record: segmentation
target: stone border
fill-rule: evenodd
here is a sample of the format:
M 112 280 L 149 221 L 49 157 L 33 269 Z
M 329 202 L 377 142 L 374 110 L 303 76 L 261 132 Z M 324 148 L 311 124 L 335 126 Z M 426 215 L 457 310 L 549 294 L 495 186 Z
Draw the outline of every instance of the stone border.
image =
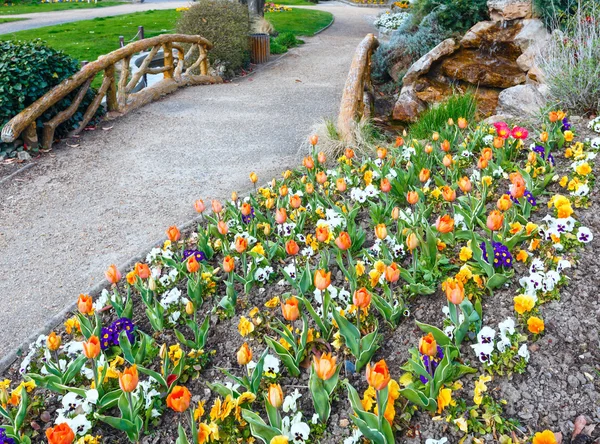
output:
M 382 4 L 366 4 L 358 3 L 347 0 L 336 0 L 336 1 L 352 6 L 368 8 L 390 8 L 391 4 L 390 3 Z

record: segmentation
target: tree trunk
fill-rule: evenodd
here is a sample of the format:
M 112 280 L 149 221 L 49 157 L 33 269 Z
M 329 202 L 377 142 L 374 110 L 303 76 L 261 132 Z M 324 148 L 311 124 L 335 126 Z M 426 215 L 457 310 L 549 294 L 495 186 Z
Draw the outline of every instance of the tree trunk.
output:
M 265 0 L 247 0 L 248 8 L 251 15 L 252 16 L 258 16 L 263 17 L 264 15 L 264 8 Z

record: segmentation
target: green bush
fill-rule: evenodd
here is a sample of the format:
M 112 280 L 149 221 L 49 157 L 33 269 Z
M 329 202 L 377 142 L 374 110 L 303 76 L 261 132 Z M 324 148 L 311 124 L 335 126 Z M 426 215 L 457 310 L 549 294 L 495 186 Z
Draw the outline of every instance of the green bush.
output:
M 11 41 L 0 41 L 0 127 L 4 126 L 8 121 L 66 78 L 79 71 L 80 67 L 78 62 L 62 52 L 46 46 L 39 40 L 31 42 Z M 68 120 L 58 127 L 56 134 L 60 136 L 73 129 L 82 118 L 85 110 L 93 98 L 94 92 L 89 90 L 78 111 Z M 46 122 L 59 112 L 69 106 L 78 91 L 75 91 L 49 109 L 37 120 L 38 134 L 41 138 L 42 122 Z M 0 157 L 15 157 L 16 151 L 12 144 L 0 143 Z
M 576 13 L 578 6 L 578 0 L 534 0 L 533 4 L 535 13 L 544 20 L 548 28 L 552 29 L 560 26 Z
M 247 6 L 233 0 L 198 0 L 187 11 L 183 12 L 177 23 L 177 33 L 199 35 L 211 41 L 214 46 L 209 52 L 209 60 L 216 67 L 224 71 L 226 75 L 231 75 L 243 68 L 248 59 L 248 37 L 250 30 L 250 20 Z
M 277 55 L 278 54 L 282 54 L 286 53 L 288 49 L 287 46 L 281 44 L 277 42 L 276 38 L 271 38 L 270 45 L 270 53 L 273 54 Z
M 437 22 L 440 26 L 453 32 L 464 33 L 477 22 L 489 19 L 488 13 L 487 0 L 415 0 L 412 7 L 415 23 L 420 23 L 428 14 L 435 13 Z
M 297 39 L 294 33 L 290 32 L 285 32 L 287 33 L 282 33 L 277 36 L 274 40 L 280 45 L 286 46 L 288 48 L 296 47 L 300 44 L 305 43 L 301 40 Z
M 438 131 L 446 126 L 447 120 L 451 118 L 456 122 L 461 116 L 470 122 L 475 118 L 476 110 L 476 100 L 474 94 L 468 93 L 463 95 L 457 94 L 450 97 L 445 101 L 436 106 L 431 108 L 422 114 L 417 122 L 412 125 L 409 129 L 410 136 L 414 138 L 421 139 L 430 138 L 434 131 Z

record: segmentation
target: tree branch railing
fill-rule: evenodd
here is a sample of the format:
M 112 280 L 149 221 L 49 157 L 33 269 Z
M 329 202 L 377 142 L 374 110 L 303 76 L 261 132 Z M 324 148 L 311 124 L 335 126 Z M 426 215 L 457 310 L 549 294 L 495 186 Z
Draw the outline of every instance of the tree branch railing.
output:
M 13 118 L 2 128 L 1 139 L 5 142 L 12 142 L 21 136 L 25 143 L 35 147 L 38 142 L 37 137 L 36 120 L 55 104 L 74 91 L 78 90 L 70 106 L 57 114 L 48 121 L 43 123 L 42 146 L 48 149 L 52 146 L 56 128 L 75 114 L 97 74 L 103 72 L 103 80 L 93 99 L 87 108 L 72 135 L 80 133 L 95 115 L 105 97 L 108 119 L 125 114 L 183 86 L 192 85 L 222 83 L 222 78 L 209 75 L 208 51 L 212 48 L 212 43 L 198 35 L 164 34 L 156 37 L 136 41 L 105 55 L 101 56 L 95 61 L 87 64 L 78 72 L 66 79 Z M 163 79 L 151 86 L 134 93 L 134 89 L 145 74 L 157 75 L 163 73 Z M 131 60 L 134 55 L 151 48 L 137 72 L 131 74 Z M 163 67 L 151 67 L 151 62 L 162 47 L 164 55 Z M 116 67 L 120 63 L 120 74 L 117 82 L 116 75 Z M 184 50 L 183 44 L 191 45 L 188 50 Z
M 357 47 L 344 88 L 338 118 L 337 128 L 342 139 L 350 144 L 354 138 L 354 128 L 359 120 L 370 117 L 373 109 L 374 93 L 371 78 L 371 59 L 373 51 L 378 47 L 379 43 L 376 37 L 372 34 L 368 34 Z

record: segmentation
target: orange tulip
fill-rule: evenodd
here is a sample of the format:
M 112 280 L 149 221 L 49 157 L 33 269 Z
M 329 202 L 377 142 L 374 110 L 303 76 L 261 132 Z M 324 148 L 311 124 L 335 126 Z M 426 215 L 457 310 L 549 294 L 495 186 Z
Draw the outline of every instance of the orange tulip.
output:
M 391 191 L 391 187 L 392 187 L 390 182 L 389 179 L 385 178 L 381 180 L 380 184 L 380 188 L 382 192 L 387 193 Z
M 451 151 L 450 150 L 450 142 L 448 140 L 444 140 L 441 144 L 441 149 L 445 152 Z
M 248 240 L 242 236 L 238 236 L 235 240 L 235 248 L 237 252 L 241 254 L 242 253 L 246 251 L 248 246 Z
M 408 203 L 412 205 L 416 204 L 419 200 L 419 196 L 417 192 L 415 191 L 409 191 L 407 194 L 407 199 Z
M 295 209 L 299 208 L 301 206 L 302 202 L 301 198 L 299 195 L 295 194 L 290 197 L 290 206 Z
M 441 233 L 448 233 L 454 230 L 454 221 L 450 215 L 445 215 L 438 218 L 436 222 L 436 229 Z
M 424 150 L 426 154 L 430 154 L 433 150 L 433 146 L 431 144 L 427 144 L 424 149 Z
M 139 380 L 137 367 L 135 364 L 130 367 L 125 369 L 123 372 L 119 372 L 119 383 L 120 387 L 123 392 L 130 392 L 134 391 L 137 387 Z
M 419 346 L 419 351 L 422 355 L 426 355 L 430 357 L 434 357 L 437 356 L 437 344 L 432 334 L 433 333 L 429 333 L 420 339 Z
M 57 425 L 46 430 L 46 437 L 48 441 L 48 444 L 72 444 L 75 439 L 75 435 L 72 429 L 66 423 L 62 423 Z
M 176 226 L 170 226 L 167 231 L 167 235 L 168 239 L 172 242 L 176 242 L 180 239 L 181 235 L 180 231 L 179 230 Z
M 443 161 L 443 165 L 448 168 L 453 164 L 453 159 L 451 154 L 448 154 L 444 156 Z
M 280 209 L 276 210 L 275 219 L 278 224 L 282 224 L 286 222 L 287 218 L 287 213 L 285 209 L 286 208 L 278 208 Z
M 312 146 L 316 146 L 318 142 L 319 138 L 319 136 L 315 134 L 316 135 L 312 135 L 309 137 L 309 141 Z
M 251 172 L 249 176 L 250 179 L 253 184 L 257 182 L 258 181 L 258 177 L 256 173 L 255 172 Z
M 547 142 L 549 138 L 549 136 L 548 132 L 545 131 L 540 134 L 540 141 L 543 143 Z
M 192 255 L 188 257 L 186 264 L 188 272 L 191 273 L 195 273 L 200 269 L 200 265 L 197 260 L 195 256 L 196 255 Z
M 497 149 L 499 149 L 503 147 L 505 142 L 503 137 L 494 137 L 493 143 L 493 147 Z
M 468 177 L 464 176 L 459 179 L 458 184 L 459 187 L 463 193 L 467 193 L 471 192 L 472 186 L 471 182 Z
M 517 172 L 513 172 L 515 173 L 511 173 L 509 177 L 512 185 L 510 187 L 510 192 L 513 198 L 517 199 L 523 197 L 524 193 L 526 189 L 526 185 L 524 180 L 521 174 Z
M 251 214 L 252 208 L 250 204 L 246 202 L 244 202 L 241 206 L 241 210 L 240 210 L 242 215 L 247 216 Z
M 47 338 L 46 342 L 47 348 L 51 351 L 57 351 L 60 346 L 62 342 L 61 336 L 57 335 L 54 331 L 52 332 L 51 332 Z
M 313 156 L 308 156 L 303 159 L 303 166 L 310 170 L 314 168 L 314 161 L 312 157 Z
M 448 279 L 445 283 L 445 288 L 447 300 L 455 305 L 459 305 L 464 299 L 464 288 L 462 282 L 458 280 L 454 279 Z
M 91 359 L 95 359 L 99 354 L 101 349 L 100 344 L 99 338 L 93 334 L 88 341 L 83 342 L 82 347 L 83 345 L 83 351 L 86 358 Z
M 462 129 L 466 129 L 468 125 L 468 123 L 466 119 L 462 117 L 459 117 L 457 123 L 459 128 Z
M 288 185 L 282 185 L 279 189 L 279 193 L 281 197 L 283 197 L 287 195 L 289 190 L 287 186 Z
M 481 157 L 482 157 L 488 161 L 492 160 L 493 156 L 493 153 L 491 148 L 484 148 L 481 153 Z
M 442 186 L 442 195 L 445 201 L 449 202 L 453 202 L 456 198 L 456 194 L 455 190 L 448 186 L 444 186 L 443 188 Z
M 331 282 L 331 272 L 325 272 L 327 271 L 322 269 L 320 270 L 316 270 L 314 278 L 314 284 L 317 289 L 322 291 L 326 289 L 330 286 Z
M 284 398 L 282 389 L 279 384 L 270 384 L 268 391 L 267 399 L 271 405 L 277 409 L 281 407 L 283 403 L 283 398 Z
M 195 201 L 194 206 L 195 210 L 199 213 L 203 213 L 204 212 L 206 207 L 205 206 L 204 201 L 201 199 L 199 199 Z
M 383 359 L 378 362 L 372 367 L 370 362 L 367 364 L 366 371 L 366 379 L 369 385 L 376 390 L 382 390 L 386 388 L 390 380 L 390 376 L 388 368 L 386 363 Z
M 387 229 L 385 224 L 381 223 L 375 226 L 375 233 L 377 238 L 381 240 L 385 239 L 387 236 Z
M 186 411 L 189 407 L 191 399 L 191 394 L 187 388 L 183 386 L 179 386 L 175 385 L 167 397 L 166 402 L 167 406 L 173 410 L 180 413 Z
M 481 156 L 478 160 L 477 168 L 482 170 L 488 167 L 488 160 L 482 157 Z
M 109 267 L 105 272 L 105 276 L 108 281 L 112 284 L 117 284 L 121 278 L 121 274 L 117 268 L 114 264 L 109 266 Z
M 297 255 L 299 251 L 299 247 L 297 243 L 292 239 L 291 239 L 286 242 L 286 251 L 288 255 L 293 256 Z
M 323 226 L 318 226 L 316 229 L 316 237 L 319 242 L 324 242 L 328 240 L 329 238 L 329 231 L 327 226 L 321 225 Z
M 321 171 L 319 171 L 316 176 L 316 179 L 317 183 L 322 184 L 324 184 L 327 180 L 327 176 L 325 172 Z
M 80 294 L 78 299 L 78 303 L 77 305 L 80 313 L 85 315 L 89 315 L 93 313 L 93 309 L 92 304 L 93 304 L 91 296 L 84 294 Z
M 550 122 L 554 123 L 559 120 L 558 115 L 559 114 L 555 111 L 551 111 L 550 113 L 549 111 L 549 118 Z
M 296 297 L 292 296 L 283 303 L 281 305 L 283 317 L 288 321 L 291 322 L 295 321 L 300 316 L 299 309 L 299 303 Z
M 221 203 L 217 200 L 212 200 L 211 202 L 211 206 L 214 213 L 218 214 L 222 212 L 223 208 Z
M 324 164 L 326 161 L 326 157 L 325 153 L 321 151 L 322 152 L 319 152 L 317 157 L 318 161 L 320 164 Z
M 370 306 L 372 297 L 368 290 L 364 286 L 354 292 L 353 299 L 353 303 L 356 307 L 364 309 L 368 308 Z
M 355 157 L 355 151 L 350 148 L 346 148 L 345 153 L 345 157 L 349 159 L 351 159 Z
M 217 229 L 220 234 L 224 236 L 225 235 L 228 233 L 228 226 L 226 222 L 222 220 L 220 220 L 217 224 Z
M 233 202 L 237 202 L 238 198 L 238 195 L 236 191 L 232 191 L 231 195 L 231 199 Z
M 389 266 L 386 267 L 385 276 L 387 281 L 391 283 L 397 282 L 399 279 L 400 275 L 400 271 L 398 266 L 396 263 L 392 262 Z
M 422 182 L 423 183 L 428 181 L 430 177 L 430 170 L 428 169 L 423 169 L 420 171 L 419 178 L 420 182 Z
M 348 233 L 346 232 L 341 232 L 335 241 L 336 244 L 339 249 L 344 251 L 347 250 L 351 247 L 351 239 Z
M 378 147 L 377 150 L 377 155 L 379 159 L 383 159 L 386 157 L 387 153 L 387 149 L 382 147 Z
M 488 228 L 492 231 L 498 231 L 502 228 L 504 220 L 504 215 L 498 210 L 494 210 L 488 215 L 486 224 Z
M 223 268 L 225 272 L 229 273 L 233 271 L 235 267 L 235 262 L 234 258 L 230 256 L 226 256 L 223 260 Z
M 407 236 L 406 243 L 407 246 L 410 251 L 414 250 L 418 246 L 419 242 L 417 237 L 415 233 L 413 232 L 412 232 Z
M 324 353 L 319 357 L 313 355 L 313 368 L 316 374 L 321 380 L 325 381 L 331 379 L 336 372 L 337 358 L 333 357 L 331 353 Z
M 136 263 L 135 266 L 135 272 L 141 279 L 145 279 L 149 278 L 151 274 L 150 269 L 148 265 L 143 263 Z
M 336 187 L 339 192 L 345 192 L 347 188 L 347 186 L 346 182 L 344 178 L 338 178 L 336 181 Z
M 239 365 L 244 366 L 248 364 L 252 359 L 253 354 L 250 348 L 246 342 L 240 347 L 240 348 L 237 353 L 237 360 Z
M 434 132 L 432 135 L 432 140 L 434 141 L 438 141 L 440 137 L 440 136 L 438 132 Z
M 399 207 L 394 207 L 392 210 L 391 215 L 393 220 L 398 220 L 399 218 L 400 211 Z
M 509 195 L 507 194 L 503 194 L 498 200 L 496 205 L 498 209 L 502 211 L 506 211 L 511 208 L 512 204 L 512 202 Z
M 398 136 L 397 138 L 396 136 L 395 147 L 399 147 L 404 145 L 404 139 L 402 137 Z

